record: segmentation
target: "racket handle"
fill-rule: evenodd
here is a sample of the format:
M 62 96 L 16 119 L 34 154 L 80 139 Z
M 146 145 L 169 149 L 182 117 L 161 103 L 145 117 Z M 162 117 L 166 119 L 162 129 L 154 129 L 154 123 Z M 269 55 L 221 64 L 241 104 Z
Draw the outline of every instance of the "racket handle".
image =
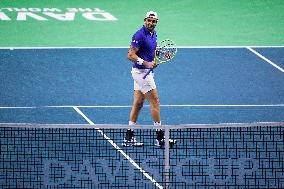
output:
M 144 79 L 148 76 L 151 71 L 153 71 L 153 69 L 149 69 L 145 75 L 143 76 L 143 80 Z

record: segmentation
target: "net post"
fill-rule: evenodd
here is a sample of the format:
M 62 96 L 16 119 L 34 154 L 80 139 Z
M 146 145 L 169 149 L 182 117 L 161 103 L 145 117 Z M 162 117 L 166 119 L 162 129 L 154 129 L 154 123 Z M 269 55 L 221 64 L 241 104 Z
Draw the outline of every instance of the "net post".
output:
M 170 130 L 167 126 L 165 129 L 165 189 L 168 189 L 169 188 L 170 174 L 170 159 L 169 155 L 170 157 L 169 151 L 170 147 L 169 140 Z

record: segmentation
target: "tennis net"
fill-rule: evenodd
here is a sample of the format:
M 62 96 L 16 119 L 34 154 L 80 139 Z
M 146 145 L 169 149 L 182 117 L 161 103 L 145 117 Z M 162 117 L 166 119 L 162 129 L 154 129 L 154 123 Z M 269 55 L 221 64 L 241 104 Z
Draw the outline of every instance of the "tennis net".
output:
M 191 124 L 187 125 L 166 125 L 157 127 L 148 125 L 134 126 L 136 139 L 144 142 L 144 147 L 125 147 L 121 146 L 126 130 L 131 126 L 123 125 L 82 125 L 75 124 L 71 125 L 49 124 L 0 124 L 1 141 L 0 170 L 0 188 L 106 188 L 222 188 L 284 188 L 284 122 L 274 123 Z M 157 128 L 165 130 L 165 148 L 155 147 L 156 132 Z M 176 145 L 170 149 L 169 137 L 178 141 Z

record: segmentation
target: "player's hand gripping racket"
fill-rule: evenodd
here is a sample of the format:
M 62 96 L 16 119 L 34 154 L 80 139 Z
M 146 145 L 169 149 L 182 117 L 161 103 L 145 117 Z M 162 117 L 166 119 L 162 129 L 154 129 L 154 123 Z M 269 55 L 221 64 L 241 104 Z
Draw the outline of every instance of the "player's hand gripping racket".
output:
M 159 65 L 169 61 L 173 59 L 177 52 L 177 49 L 175 43 L 170 39 L 165 39 L 160 42 L 155 51 L 155 57 L 154 59 L 155 63 L 156 63 L 154 68 L 150 69 L 149 70 L 143 77 L 144 80 L 150 72 Z

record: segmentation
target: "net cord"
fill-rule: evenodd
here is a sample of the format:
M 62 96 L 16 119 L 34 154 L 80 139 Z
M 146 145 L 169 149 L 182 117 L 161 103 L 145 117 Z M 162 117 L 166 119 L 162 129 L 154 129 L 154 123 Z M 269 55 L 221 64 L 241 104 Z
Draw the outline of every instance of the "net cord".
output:
M 157 126 L 151 125 L 139 125 L 131 126 L 123 124 L 69 124 L 49 124 L 27 123 L 0 123 L 0 127 L 6 127 L 27 128 L 68 128 L 72 129 L 72 128 L 76 129 L 77 128 L 92 129 L 96 128 L 97 129 L 147 129 L 175 129 L 198 128 L 202 129 L 203 128 L 221 128 L 232 127 L 230 128 L 239 127 L 267 127 L 284 126 L 284 122 L 252 122 L 250 123 L 230 123 L 208 124 L 188 124 L 166 125 Z

